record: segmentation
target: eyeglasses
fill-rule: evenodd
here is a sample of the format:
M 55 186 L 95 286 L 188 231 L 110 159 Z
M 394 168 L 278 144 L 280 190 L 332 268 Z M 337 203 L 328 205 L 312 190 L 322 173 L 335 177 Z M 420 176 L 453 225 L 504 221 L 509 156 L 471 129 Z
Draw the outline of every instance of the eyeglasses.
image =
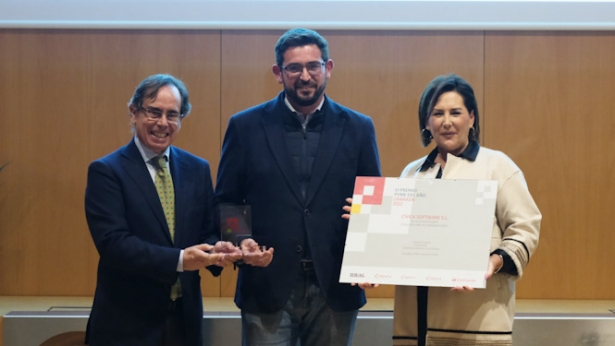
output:
M 162 110 L 157 108 L 151 107 L 143 108 L 145 107 L 139 107 L 144 113 L 148 120 L 153 121 L 157 121 L 161 120 L 164 114 Z M 181 113 L 174 111 L 167 111 L 166 116 L 167 122 L 175 124 L 179 124 L 181 119 Z
M 298 63 L 294 63 L 284 66 L 280 67 L 286 72 L 289 77 L 295 77 L 301 74 L 305 68 L 311 76 L 316 76 L 322 72 L 322 68 L 325 66 L 325 62 L 318 61 L 314 61 L 308 63 L 304 65 Z

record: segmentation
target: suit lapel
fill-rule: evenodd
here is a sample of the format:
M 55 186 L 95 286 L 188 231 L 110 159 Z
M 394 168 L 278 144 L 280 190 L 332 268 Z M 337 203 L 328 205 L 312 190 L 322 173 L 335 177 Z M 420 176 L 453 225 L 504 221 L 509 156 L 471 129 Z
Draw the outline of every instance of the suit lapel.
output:
M 307 190 L 306 203 L 308 205 L 322 183 L 337 151 L 338 146 L 342 138 L 344 126 L 346 121 L 346 116 L 337 107 L 333 107 L 334 103 L 328 98 L 323 106 L 325 113 L 323 129 L 318 146 L 317 156 L 316 156 L 309 185 Z
M 262 119 L 263 126 L 270 149 L 288 184 L 298 200 L 303 202 L 297 175 L 293 168 L 287 148 L 282 116 L 286 111 L 286 106 L 284 105 L 283 96 L 279 96 L 276 101 L 264 109 L 264 115 Z
M 183 234 L 184 236 L 183 227 L 185 221 L 183 217 L 186 214 L 178 211 L 183 211 L 187 210 L 187 197 L 189 194 L 190 184 L 187 183 L 188 169 L 189 169 L 180 152 L 173 147 L 170 147 L 170 169 L 174 187 L 175 197 L 175 235 L 174 244 L 181 244 Z
M 135 184 L 143 194 L 145 200 L 151 209 L 156 218 L 161 225 L 167 239 L 172 245 L 172 239 L 171 239 L 163 209 L 153 181 L 144 161 L 133 139 L 130 144 L 125 147 L 122 153 L 123 157 L 123 163 L 124 167 L 133 180 Z

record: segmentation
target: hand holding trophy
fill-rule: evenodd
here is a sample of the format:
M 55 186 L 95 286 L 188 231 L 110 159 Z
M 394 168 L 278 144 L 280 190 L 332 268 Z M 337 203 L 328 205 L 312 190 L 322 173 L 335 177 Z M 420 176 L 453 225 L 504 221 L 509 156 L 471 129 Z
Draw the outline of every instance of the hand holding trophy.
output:
M 252 238 L 251 221 L 251 210 L 249 205 L 220 205 L 220 219 L 221 235 L 222 241 L 229 242 L 240 248 L 243 263 L 254 266 L 265 267 L 269 265 L 273 258 L 274 249 L 270 247 L 261 246 Z

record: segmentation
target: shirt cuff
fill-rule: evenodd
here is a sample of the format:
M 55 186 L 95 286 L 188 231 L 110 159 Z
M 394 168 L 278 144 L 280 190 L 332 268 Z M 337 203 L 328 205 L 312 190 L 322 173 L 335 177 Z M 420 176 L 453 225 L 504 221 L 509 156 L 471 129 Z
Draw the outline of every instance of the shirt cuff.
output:
M 490 254 L 497 254 L 501 256 L 503 261 L 503 264 L 498 273 L 504 273 L 516 276 L 518 275 L 518 272 L 513 260 L 512 259 L 509 254 L 507 254 L 504 250 L 500 249 L 496 249 Z
M 184 271 L 183 266 L 183 256 L 184 250 L 180 250 L 179 258 L 177 266 L 177 272 L 182 272 Z

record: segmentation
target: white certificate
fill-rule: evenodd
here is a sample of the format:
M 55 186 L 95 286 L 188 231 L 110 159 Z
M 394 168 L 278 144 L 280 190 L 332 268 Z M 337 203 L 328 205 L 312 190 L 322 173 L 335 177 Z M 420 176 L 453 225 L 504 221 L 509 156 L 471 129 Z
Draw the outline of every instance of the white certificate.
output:
M 353 202 L 340 278 L 340 282 L 357 283 L 367 282 L 384 284 L 451 287 L 462 286 L 481 288 L 486 286 L 485 275 L 488 265 L 497 191 L 497 181 L 482 180 L 417 179 L 400 178 L 357 177 L 353 198 Z

